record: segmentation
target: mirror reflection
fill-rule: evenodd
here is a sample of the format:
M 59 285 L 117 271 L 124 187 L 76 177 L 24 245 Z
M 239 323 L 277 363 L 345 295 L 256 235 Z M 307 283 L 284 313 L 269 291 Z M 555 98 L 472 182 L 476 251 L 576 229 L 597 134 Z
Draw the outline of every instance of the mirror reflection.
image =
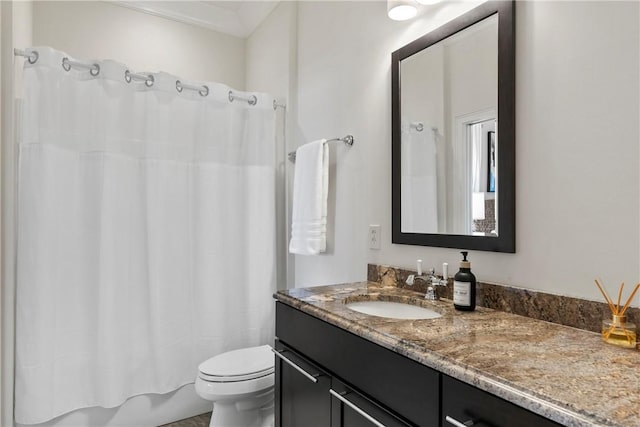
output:
M 499 196 L 497 115 L 498 107 L 498 16 L 493 15 L 400 61 L 401 161 L 401 232 L 406 233 L 432 233 L 489 236 L 495 237 L 499 234 L 497 200 Z

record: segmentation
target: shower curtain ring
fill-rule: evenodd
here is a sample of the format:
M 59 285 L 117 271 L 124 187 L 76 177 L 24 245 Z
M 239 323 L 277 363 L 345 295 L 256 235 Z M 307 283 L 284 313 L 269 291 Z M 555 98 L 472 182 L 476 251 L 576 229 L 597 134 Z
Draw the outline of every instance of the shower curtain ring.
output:
M 68 57 L 64 57 L 62 60 L 62 66 L 64 70 L 68 72 L 71 70 L 71 66 L 68 61 L 69 61 L 69 59 Z
M 124 74 L 125 81 L 128 83 L 130 83 L 132 79 L 131 78 L 131 74 L 129 70 L 127 69 Z
M 29 57 L 28 56 L 28 61 L 30 64 L 34 64 L 38 61 L 39 57 L 39 53 L 36 51 L 31 51 Z M 33 61 L 32 59 L 33 57 Z
M 209 92 L 209 90 L 208 86 L 204 85 L 203 84 L 203 89 L 199 91 L 199 94 L 204 97 L 208 96 Z
M 100 72 L 100 65 L 96 63 L 94 63 L 92 68 L 90 70 L 90 74 L 95 77 L 96 76 L 98 76 Z
M 149 74 L 147 80 L 145 80 L 145 84 L 147 87 L 151 87 L 154 85 L 155 79 L 153 75 Z
M 180 94 L 183 90 L 183 88 L 181 84 L 180 80 L 176 80 L 175 87 L 176 85 L 176 89 Z

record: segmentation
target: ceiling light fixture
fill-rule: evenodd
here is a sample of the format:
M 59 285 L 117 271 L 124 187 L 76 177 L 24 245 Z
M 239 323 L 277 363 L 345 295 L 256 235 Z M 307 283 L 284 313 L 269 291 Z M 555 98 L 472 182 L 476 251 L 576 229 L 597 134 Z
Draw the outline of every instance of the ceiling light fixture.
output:
M 387 0 L 388 17 L 393 20 L 402 21 L 410 19 L 416 16 L 417 10 L 414 0 Z

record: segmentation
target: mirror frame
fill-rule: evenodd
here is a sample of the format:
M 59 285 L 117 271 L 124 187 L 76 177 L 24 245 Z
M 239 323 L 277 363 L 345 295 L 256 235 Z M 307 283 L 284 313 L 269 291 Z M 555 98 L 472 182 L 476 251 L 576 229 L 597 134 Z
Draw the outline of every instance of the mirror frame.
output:
M 507 1 L 489 1 L 460 16 L 392 53 L 391 63 L 392 109 L 392 243 L 500 252 L 515 253 L 515 77 L 515 0 Z M 493 15 L 498 14 L 498 104 L 497 131 L 499 140 L 498 159 L 498 237 L 429 233 L 406 233 L 401 231 L 401 94 L 400 68 L 401 61 L 426 48 Z

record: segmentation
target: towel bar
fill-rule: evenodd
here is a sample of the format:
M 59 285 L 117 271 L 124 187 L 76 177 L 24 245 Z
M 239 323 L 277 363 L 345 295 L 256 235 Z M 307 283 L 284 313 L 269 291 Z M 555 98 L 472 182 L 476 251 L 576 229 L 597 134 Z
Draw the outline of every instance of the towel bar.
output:
M 335 138 L 327 140 L 326 143 L 335 142 L 339 142 L 337 141 L 344 142 L 347 146 L 352 146 L 354 142 L 354 137 L 351 135 L 346 135 L 345 137 L 339 138 Z M 288 153 L 288 156 L 287 156 L 290 161 L 295 162 L 296 158 L 296 153 L 297 152 L 293 151 Z

